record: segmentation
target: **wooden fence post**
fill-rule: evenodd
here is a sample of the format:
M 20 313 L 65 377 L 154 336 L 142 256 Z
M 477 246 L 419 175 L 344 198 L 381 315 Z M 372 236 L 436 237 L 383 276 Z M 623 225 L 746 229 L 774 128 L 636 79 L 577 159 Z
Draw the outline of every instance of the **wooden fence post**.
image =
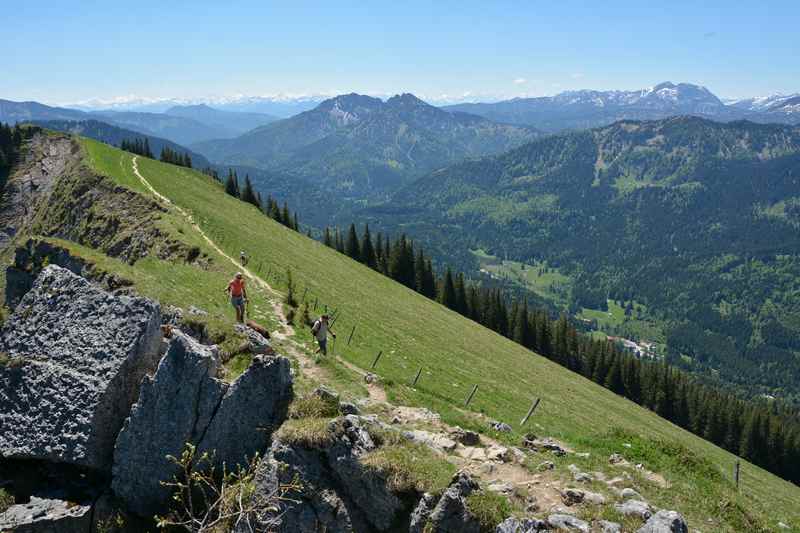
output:
M 356 325 L 354 325 L 348 338 L 347 345 L 349 346 L 355 330 L 356 329 Z
M 415 387 L 421 375 L 423 368 L 424 367 L 420 367 L 414 379 L 412 384 L 412 388 Z
M 540 398 L 537 398 L 533 403 L 531 407 L 525 416 L 520 423 L 520 427 L 524 426 L 539 404 L 540 402 Z
M 376 357 L 371 366 L 371 369 L 374 369 L 382 355 L 382 351 L 379 351 Z
M 315 297 L 314 306 L 314 311 L 318 310 L 317 309 L 318 301 L 318 297 Z
M 740 462 L 741 461 L 737 460 L 734 466 L 734 478 L 737 491 L 739 490 L 740 480 Z
M 478 388 L 478 384 L 475 384 L 471 392 L 467 398 L 464 404 L 465 408 L 469 404 L 476 392 Z
M 305 288 L 302 299 L 302 303 L 305 303 L 306 295 L 308 291 L 308 287 L 305 287 Z

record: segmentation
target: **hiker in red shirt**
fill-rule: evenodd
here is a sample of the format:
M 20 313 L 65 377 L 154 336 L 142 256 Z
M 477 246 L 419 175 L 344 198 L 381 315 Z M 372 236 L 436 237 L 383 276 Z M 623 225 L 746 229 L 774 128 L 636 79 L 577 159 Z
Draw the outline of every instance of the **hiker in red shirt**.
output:
M 231 302 L 236 311 L 236 320 L 241 323 L 244 321 L 245 303 L 247 300 L 247 294 L 245 285 L 245 281 L 241 272 L 237 272 L 234 278 L 229 283 L 225 291 L 230 296 Z

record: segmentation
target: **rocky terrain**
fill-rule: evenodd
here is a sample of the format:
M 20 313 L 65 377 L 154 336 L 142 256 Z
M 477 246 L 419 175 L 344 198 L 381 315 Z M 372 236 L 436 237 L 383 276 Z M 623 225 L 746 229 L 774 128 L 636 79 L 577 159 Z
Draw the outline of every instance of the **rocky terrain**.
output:
M 608 472 L 586 473 L 571 464 L 572 482 L 565 483 L 553 473 L 553 459 L 580 455 L 558 441 L 528 436 L 520 447 L 506 447 L 488 437 L 444 425 L 436 414 L 421 408 L 398 407 L 368 397 L 355 404 L 341 401 L 336 393 L 321 386 L 294 403 L 314 401 L 329 408 L 327 418 L 290 414 L 294 378 L 289 359 L 279 356 L 257 355 L 246 371 L 231 384 L 219 379 L 220 360 L 218 350 L 165 323 L 158 304 L 143 298 L 112 294 L 59 266 L 44 267 L 0 332 L 0 452 L 2 456 L 2 483 L 17 500 L 0 517 L 2 531 L 98 531 L 113 521 L 115 530 L 140 531 L 156 528 L 149 518 L 167 512 L 174 492 L 162 483 L 180 476 L 180 467 L 168 457 L 178 457 L 187 446 L 210 457 L 206 469 L 245 467 L 260 454 L 249 495 L 253 503 L 234 521 L 236 531 L 485 531 L 496 526 L 498 532 L 555 530 L 622 531 L 622 524 L 587 519 L 586 508 L 610 506 L 644 532 L 688 531 L 680 514 L 655 509 L 638 495 L 633 481 L 663 483 L 655 473 L 645 473 L 620 456 L 612 456 Z M 457 472 L 441 492 L 430 492 L 395 466 L 375 459 L 388 451 L 403 452 L 423 449 Z M 487 494 L 501 498 L 523 513 L 493 525 L 471 507 Z M 270 342 L 251 329 L 249 336 L 264 346 Z M 602 480 L 603 494 L 588 489 Z

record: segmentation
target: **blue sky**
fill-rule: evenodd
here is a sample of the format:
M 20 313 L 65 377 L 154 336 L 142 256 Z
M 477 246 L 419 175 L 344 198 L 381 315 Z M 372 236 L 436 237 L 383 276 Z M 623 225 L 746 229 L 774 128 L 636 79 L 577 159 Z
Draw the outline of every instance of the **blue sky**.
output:
M 723 98 L 800 91 L 800 1 L 740 2 L 574 2 L 570 0 L 502 2 L 441 1 L 417 2 L 309 2 L 140 0 L 125 2 L 25 0 L 6 4 L 0 24 L 0 50 L 4 50 L 3 73 L 0 77 L 0 98 L 63 103 L 128 95 L 195 99 L 206 96 L 359 92 L 374 94 L 412 92 L 434 99 L 447 95 L 454 99 L 466 94 L 488 97 L 553 94 L 570 88 L 637 89 L 668 80 L 703 84 Z

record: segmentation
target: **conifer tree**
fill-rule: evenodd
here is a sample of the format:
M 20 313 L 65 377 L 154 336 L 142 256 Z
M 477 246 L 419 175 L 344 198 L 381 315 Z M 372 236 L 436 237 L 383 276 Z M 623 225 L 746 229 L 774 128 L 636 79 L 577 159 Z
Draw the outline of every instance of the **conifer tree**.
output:
M 331 234 L 330 228 L 326 226 L 324 231 L 324 235 L 323 242 L 325 246 L 330 247 L 334 247 L 334 243 Z
M 258 207 L 259 205 L 258 199 L 254 190 L 248 174 L 246 174 L 245 179 L 245 183 L 241 195 L 241 200 L 248 203 Z
M 448 265 L 445 273 L 441 293 L 441 304 L 451 309 L 455 309 L 456 305 L 456 292 L 451 269 Z
M 355 226 L 352 222 L 348 231 L 345 247 L 345 252 L 349 257 L 354 259 L 357 261 L 361 261 L 361 252 L 355 227 Z
M 377 269 L 377 259 L 368 224 L 365 224 L 364 232 L 362 236 L 360 248 L 361 260 L 363 263 L 373 269 Z
M 238 186 L 234 172 L 229 168 L 229 173 L 225 185 L 225 192 L 230 195 L 238 198 Z

